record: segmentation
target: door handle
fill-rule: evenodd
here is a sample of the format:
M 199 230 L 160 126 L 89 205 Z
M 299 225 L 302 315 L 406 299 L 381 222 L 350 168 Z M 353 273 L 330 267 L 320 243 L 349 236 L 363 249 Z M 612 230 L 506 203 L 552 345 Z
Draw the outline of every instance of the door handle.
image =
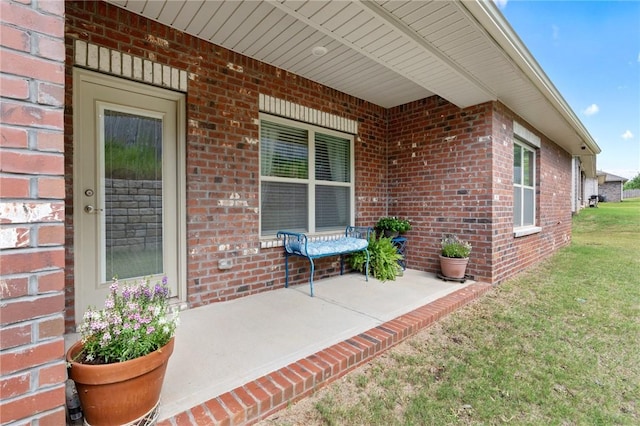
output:
M 103 211 L 103 209 L 97 209 L 90 205 L 86 205 L 84 208 L 85 213 L 92 214 L 98 214 L 98 213 Z

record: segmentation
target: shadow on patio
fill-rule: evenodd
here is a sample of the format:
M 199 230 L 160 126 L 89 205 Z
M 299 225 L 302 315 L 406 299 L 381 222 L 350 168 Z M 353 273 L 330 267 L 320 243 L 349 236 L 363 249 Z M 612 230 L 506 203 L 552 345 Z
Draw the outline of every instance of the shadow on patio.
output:
M 193 309 L 182 312 L 174 351 L 167 370 L 159 412 L 160 425 L 246 424 L 255 422 L 333 381 L 440 318 L 478 297 L 492 287 L 488 284 L 472 283 L 461 284 L 441 281 L 432 274 L 407 269 L 396 281 L 382 282 L 372 279 L 367 283 L 362 275 L 355 273 L 317 281 L 315 297 L 310 297 L 308 284 L 282 289 Z

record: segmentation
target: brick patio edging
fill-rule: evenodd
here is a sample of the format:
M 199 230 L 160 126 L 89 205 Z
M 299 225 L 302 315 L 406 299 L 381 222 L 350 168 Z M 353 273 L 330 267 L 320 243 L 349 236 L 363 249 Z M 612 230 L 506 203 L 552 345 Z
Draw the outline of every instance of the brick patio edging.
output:
M 251 382 L 211 399 L 188 410 L 158 422 L 158 426 L 212 425 L 227 426 L 250 425 L 263 419 L 295 402 L 308 396 L 331 383 L 395 345 L 479 297 L 491 289 L 492 285 L 484 283 L 474 283 L 426 305 L 344 341 L 327 348 Z

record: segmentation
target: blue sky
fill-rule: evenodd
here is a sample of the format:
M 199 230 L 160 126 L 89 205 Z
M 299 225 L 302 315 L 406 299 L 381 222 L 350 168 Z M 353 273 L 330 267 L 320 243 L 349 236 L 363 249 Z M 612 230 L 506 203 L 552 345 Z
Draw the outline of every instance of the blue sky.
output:
M 597 156 L 597 168 L 629 179 L 640 173 L 640 1 L 562 1 L 494 0 L 503 14 L 556 87 L 603 151 Z

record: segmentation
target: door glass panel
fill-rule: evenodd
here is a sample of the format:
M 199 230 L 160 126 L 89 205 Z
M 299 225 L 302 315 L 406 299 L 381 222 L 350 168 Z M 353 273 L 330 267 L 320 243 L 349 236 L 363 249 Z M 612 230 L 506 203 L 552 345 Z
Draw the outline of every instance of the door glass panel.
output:
M 163 237 L 162 138 L 162 120 L 158 118 L 105 109 L 103 116 L 104 141 L 103 172 L 104 185 L 103 260 L 105 275 L 104 280 L 108 282 L 115 276 L 121 279 L 155 275 L 163 272 L 163 262 L 162 241 Z

